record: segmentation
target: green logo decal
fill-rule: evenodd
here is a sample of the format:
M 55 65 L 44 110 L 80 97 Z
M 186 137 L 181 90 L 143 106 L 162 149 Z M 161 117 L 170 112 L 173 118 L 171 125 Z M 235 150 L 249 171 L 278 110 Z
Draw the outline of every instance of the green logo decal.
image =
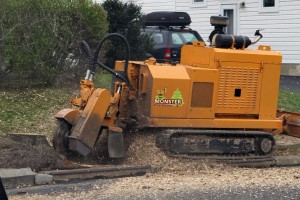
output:
M 180 104 L 176 106 L 182 106 L 184 103 L 182 95 L 179 89 L 177 87 L 176 91 L 174 91 L 172 96 L 171 99 L 176 100 L 180 100 Z
M 184 101 L 181 93 L 179 89 L 178 88 L 174 91 L 172 96 L 171 99 L 167 99 L 165 95 L 167 91 L 167 89 L 165 88 L 162 90 L 157 90 L 157 96 L 155 96 L 155 100 L 154 105 L 157 106 L 177 106 L 175 107 L 182 106 L 184 103 Z
M 160 100 L 167 98 L 163 95 L 167 92 L 165 91 L 167 91 L 165 87 L 164 89 L 160 90 L 157 90 L 157 94 L 159 95 L 155 96 L 155 99 Z

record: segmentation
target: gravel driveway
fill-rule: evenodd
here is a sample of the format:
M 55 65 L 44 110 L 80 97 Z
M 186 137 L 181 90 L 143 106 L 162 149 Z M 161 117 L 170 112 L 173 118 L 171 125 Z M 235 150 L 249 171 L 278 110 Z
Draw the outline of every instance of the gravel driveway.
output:
M 219 167 L 207 169 L 208 170 L 192 171 L 186 170 L 169 173 L 162 173 L 150 174 L 140 177 L 133 177 L 113 179 L 106 180 L 102 179 L 96 180 L 88 180 L 80 183 L 58 184 L 54 186 L 38 187 L 22 195 L 13 195 L 18 192 L 22 192 L 22 189 L 8 190 L 10 200 L 50 200 L 54 199 L 61 200 L 98 199 L 169 199 L 299 199 L 300 193 L 300 168 L 281 168 L 259 169 L 247 169 L 224 167 Z

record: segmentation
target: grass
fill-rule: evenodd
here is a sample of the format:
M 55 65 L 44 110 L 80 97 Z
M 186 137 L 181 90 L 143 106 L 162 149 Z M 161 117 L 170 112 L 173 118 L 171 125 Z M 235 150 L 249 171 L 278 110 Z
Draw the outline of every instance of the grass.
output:
M 281 109 L 287 111 L 300 113 L 300 93 L 297 93 L 286 90 L 280 90 L 279 92 L 278 105 L 278 109 Z
M 78 96 L 79 90 L 79 83 L 72 88 L 33 88 L 14 90 L 8 90 L 0 91 L 0 136 L 6 133 L 39 133 L 48 136 L 52 135 L 52 133 L 56 126 L 55 114 L 61 109 L 69 107 L 69 98 L 72 97 Z M 98 73 L 95 77 L 95 85 L 98 87 L 110 88 L 111 76 L 108 74 Z
M 0 92 L 0 97 L 1 101 L 0 106 L 0 135 L 6 133 L 42 133 L 47 135 L 51 132 L 55 125 L 55 121 L 54 117 L 55 113 L 68 104 L 68 100 L 71 95 L 71 91 L 67 89 L 47 88 L 40 88 L 36 89 L 30 89 L 3 91 Z
M 69 107 L 69 98 L 78 94 L 79 89 L 57 88 L 37 88 L 33 89 L 29 89 L 0 91 L 0 135 L 7 133 L 40 133 L 49 136 L 51 135 L 56 125 L 54 115 L 61 109 Z M 287 91 L 281 90 L 279 94 L 279 101 L 278 108 L 288 111 L 296 112 L 300 112 L 300 94 Z M 95 77 L 95 84 L 99 87 L 110 88 L 111 76 L 108 74 L 97 74 Z
M 110 90 L 112 81 L 112 75 L 107 72 L 106 72 L 102 70 L 100 72 L 95 74 L 93 81 L 96 87 L 101 88 L 105 88 Z

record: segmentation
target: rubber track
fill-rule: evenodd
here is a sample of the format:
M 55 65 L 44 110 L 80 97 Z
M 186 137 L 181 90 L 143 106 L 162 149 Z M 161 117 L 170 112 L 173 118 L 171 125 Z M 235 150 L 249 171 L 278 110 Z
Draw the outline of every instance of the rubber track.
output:
M 275 140 L 271 134 L 266 132 L 258 131 L 252 131 L 230 130 L 206 130 L 184 129 L 167 129 L 162 131 L 158 134 L 156 142 L 157 147 L 161 149 L 168 155 L 172 157 L 178 157 L 192 159 L 201 159 L 220 160 L 227 161 L 233 163 L 242 162 L 240 163 L 257 162 L 268 162 L 272 160 L 272 156 L 275 150 Z M 225 154 L 213 155 L 204 153 L 200 155 L 186 154 L 174 154 L 170 148 L 170 142 L 172 137 L 178 136 L 179 135 L 196 135 L 203 136 L 205 135 L 211 137 L 215 136 L 216 137 L 221 137 L 225 139 L 228 138 L 244 139 L 245 138 L 269 138 L 272 142 L 272 151 L 264 155 L 262 153 L 248 154 L 240 153 L 242 154 L 236 153 Z M 257 146 L 257 144 L 254 145 Z

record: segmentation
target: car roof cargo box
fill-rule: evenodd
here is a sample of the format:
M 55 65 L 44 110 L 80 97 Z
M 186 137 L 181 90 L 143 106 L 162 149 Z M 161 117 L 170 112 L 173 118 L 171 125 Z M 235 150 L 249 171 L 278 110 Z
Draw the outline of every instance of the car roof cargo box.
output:
M 160 12 L 153 12 L 148 14 L 144 16 L 144 25 L 147 26 L 185 26 L 190 24 L 191 23 L 191 19 L 188 13 L 184 12 L 174 12 L 162 11 Z

